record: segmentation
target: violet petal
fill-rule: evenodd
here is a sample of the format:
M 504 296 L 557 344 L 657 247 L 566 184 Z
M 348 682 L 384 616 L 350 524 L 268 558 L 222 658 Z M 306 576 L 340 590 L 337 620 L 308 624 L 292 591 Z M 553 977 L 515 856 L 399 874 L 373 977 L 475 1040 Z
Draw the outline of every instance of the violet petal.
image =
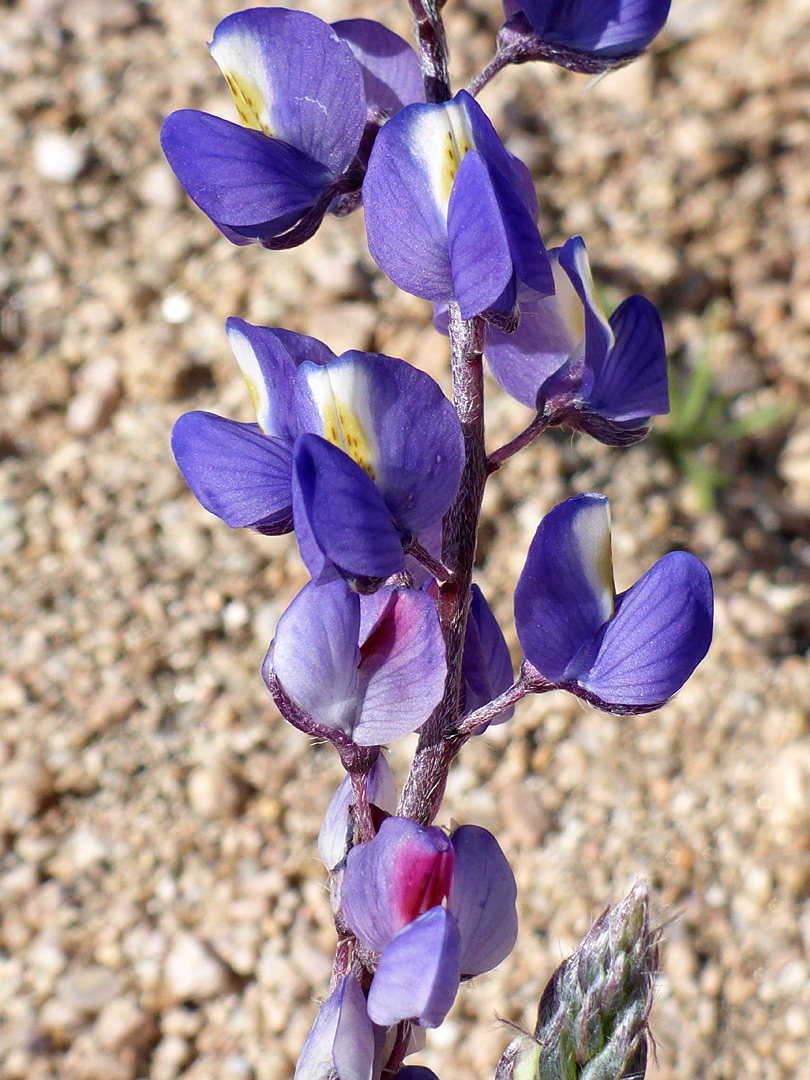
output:
M 443 906 L 435 906 L 406 926 L 392 939 L 381 956 L 368 997 L 368 1013 L 375 1023 L 387 1026 L 404 1019 L 414 1019 L 423 1027 L 432 1028 L 440 1026 L 455 999 L 459 984 L 460 935 L 455 919 Z
M 263 434 L 255 424 L 239 423 L 207 412 L 195 411 L 183 415 L 176 421 L 172 434 L 172 449 L 179 468 L 195 496 L 203 506 L 233 528 L 248 527 L 270 534 L 288 532 L 291 526 L 291 451 L 286 443 Z
M 386 588 L 362 600 L 360 609 L 385 603 L 378 617 L 365 635 L 361 630 L 359 676 L 361 702 L 360 714 L 352 737 L 361 745 L 378 745 L 418 730 L 429 717 L 442 698 L 446 674 L 445 646 L 435 603 L 428 594 L 414 590 Z
M 448 206 L 447 233 L 454 293 L 459 305 L 462 318 L 467 319 L 479 314 L 497 300 L 512 277 L 513 269 L 509 243 L 499 204 L 489 172 L 480 154 L 471 148 L 463 157 L 454 180 Z
M 297 413 L 300 430 L 315 432 L 346 451 L 372 478 L 399 528 L 414 536 L 439 522 L 455 496 L 463 467 L 463 439 L 457 413 L 436 382 L 429 376 L 401 360 L 383 355 L 347 352 L 324 367 L 305 363 L 299 367 Z
M 341 905 L 348 925 L 363 944 L 380 953 L 401 929 L 431 907 L 445 900 L 451 887 L 454 857 L 450 839 L 437 827 L 424 827 L 409 819 L 392 816 L 383 822 L 378 833 L 371 841 L 353 847 L 348 856 L 341 891 Z
M 359 682 L 357 668 L 360 657 L 358 638 L 360 623 L 360 600 L 341 579 L 322 585 L 307 584 L 295 598 L 280 619 L 269 655 L 276 676 L 284 691 L 317 722 L 352 736 L 358 713 Z
M 417 102 L 424 102 L 424 86 L 419 60 L 412 47 L 400 37 L 378 22 L 363 18 L 343 20 L 333 23 L 332 27 L 339 37 L 348 43 L 362 70 L 367 104 L 370 110 L 378 110 L 390 117 L 406 105 Z
M 472 825 L 462 825 L 452 835 L 451 840 L 455 853 L 453 883 L 448 906 L 457 921 L 461 938 L 460 968 L 462 975 L 477 975 L 490 970 L 502 962 L 513 949 L 517 936 L 516 885 L 513 873 L 495 837 L 485 829 Z
M 661 559 L 628 590 L 617 598 L 615 615 L 594 643 L 575 658 L 564 677 L 564 682 L 574 681 L 608 707 L 637 706 L 648 708 L 662 704 L 680 689 L 706 654 L 712 639 L 713 601 L 711 578 L 704 564 L 694 556 L 685 552 L 672 552 Z
M 318 202 L 331 179 L 324 167 L 295 147 L 229 121 L 193 110 L 181 110 L 166 117 L 161 132 L 161 146 L 172 169 L 190 197 L 214 223 L 247 239 L 266 239 L 286 231 Z
M 328 575 L 327 562 L 346 578 L 384 579 L 402 570 L 404 563 L 401 542 L 381 495 L 371 479 L 348 455 L 319 436 L 305 434 L 296 441 L 293 454 L 293 502 L 295 529 L 302 555 L 313 578 Z
M 350 49 L 327 23 L 307 12 L 276 8 L 254 8 L 232 14 L 218 24 L 209 50 L 225 76 L 243 122 L 277 141 L 288 144 L 319 164 L 334 178 L 348 167 L 357 151 L 367 115 L 362 73 Z
M 610 321 L 614 336 L 614 343 L 603 364 L 594 376 L 594 385 L 587 405 L 593 411 L 612 421 L 644 423 L 652 415 L 663 415 L 669 412 L 669 403 L 666 349 L 660 317 L 654 306 L 642 296 L 636 295 L 626 299 L 611 316 Z
M 603 495 L 584 494 L 565 500 L 544 517 L 530 546 L 526 562 L 515 591 L 515 618 L 517 633 L 526 658 L 549 681 L 558 682 L 565 674 L 572 659 L 613 614 L 614 595 L 611 559 L 609 506 Z

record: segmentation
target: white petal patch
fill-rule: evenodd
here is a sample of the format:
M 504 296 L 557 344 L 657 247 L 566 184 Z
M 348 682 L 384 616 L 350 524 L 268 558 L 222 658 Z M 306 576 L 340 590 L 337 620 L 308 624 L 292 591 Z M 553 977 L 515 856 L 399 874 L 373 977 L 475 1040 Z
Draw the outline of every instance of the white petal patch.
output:
M 610 527 L 610 510 L 606 499 L 592 499 L 578 508 L 571 525 L 573 540 L 577 546 L 586 580 L 598 605 L 603 625 L 614 615 L 614 587 Z
M 415 156 L 422 162 L 433 198 L 441 214 L 446 219 L 451 190 L 462 159 L 469 150 L 475 148 L 470 121 L 463 104 L 451 101 L 439 107 L 420 110 L 419 115 L 412 128 L 413 150 Z
M 259 130 L 271 137 L 284 138 L 272 113 L 273 98 L 272 87 L 260 40 L 254 35 L 244 31 L 236 30 L 219 34 L 209 47 L 211 55 L 220 68 L 233 97 L 241 121 L 247 127 Z
M 273 435 L 270 405 L 268 390 L 260 365 L 249 339 L 240 331 L 232 327 L 228 327 L 227 332 L 228 340 L 246 383 L 256 413 L 257 423 L 264 434 Z
M 569 353 L 573 354 L 584 341 L 585 328 L 584 307 L 568 275 L 559 263 L 557 252 L 550 254 L 550 260 L 555 288 L 555 295 L 549 300 L 556 305 L 562 323 L 569 335 Z
M 580 241 L 575 248 L 574 263 L 583 285 L 588 304 L 603 326 L 607 338 L 608 348 L 612 348 L 615 342 L 615 338 L 612 329 L 599 301 L 595 288 L 586 249 L 584 243 Z
M 376 441 L 372 414 L 369 371 L 350 358 L 339 358 L 325 366 L 308 368 L 307 379 L 311 393 L 323 422 L 323 437 L 346 452 L 374 481 L 379 470 L 379 448 Z

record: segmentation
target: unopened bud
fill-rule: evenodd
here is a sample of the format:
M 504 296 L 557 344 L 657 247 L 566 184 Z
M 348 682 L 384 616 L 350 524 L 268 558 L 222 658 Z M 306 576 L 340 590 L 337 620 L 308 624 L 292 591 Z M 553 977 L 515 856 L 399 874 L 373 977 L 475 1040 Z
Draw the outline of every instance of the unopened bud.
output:
M 557 969 L 541 997 L 534 1037 L 520 1036 L 509 1045 L 499 1064 L 495 1080 L 641 1080 L 645 1075 L 648 1043 L 647 1028 L 658 964 L 659 929 L 650 927 L 648 886 L 640 881 L 623 901 L 600 916 L 575 953 Z

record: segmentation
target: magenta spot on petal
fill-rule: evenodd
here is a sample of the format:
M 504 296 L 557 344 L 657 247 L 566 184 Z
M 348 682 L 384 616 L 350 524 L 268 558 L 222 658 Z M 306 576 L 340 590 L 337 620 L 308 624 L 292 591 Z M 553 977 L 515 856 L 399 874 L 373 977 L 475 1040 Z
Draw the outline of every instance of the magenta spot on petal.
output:
M 377 672 L 386 662 L 393 652 L 397 643 L 398 631 L 402 632 L 401 621 L 397 619 L 396 604 L 396 594 L 392 594 L 384 612 L 377 622 L 366 640 L 360 647 L 360 662 L 359 666 L 367 679 Z
M 412 847 L 403 845 L 397 853 L 396 878 L 397 914 L 402 928 L 433 907 L 443 904 L 448 897 L 452 883 L 454 864 L 454 851 L 448 838 L 438 829 L 431 827 L 425 831 L 431 833 L 432 849 L 422 845 Z

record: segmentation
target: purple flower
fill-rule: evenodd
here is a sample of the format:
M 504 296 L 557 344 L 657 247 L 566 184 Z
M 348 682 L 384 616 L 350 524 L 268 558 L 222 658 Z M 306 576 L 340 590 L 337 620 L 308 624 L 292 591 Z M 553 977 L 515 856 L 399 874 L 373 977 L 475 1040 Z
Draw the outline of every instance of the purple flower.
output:
M 307 584 L 280 618 L 275 637 L 264 662 L 263 673 L 267 681 L 273 674 L 284 692 L 327 733 L 335 729 L 362 746 L 378 745 L 413 732 L 425 722 L 441 698 L 446 674 L 445 648 L 434 600 L 422 591 L 384 587 L 371 596 L 358 596 L 341 579 L 322 585 Z
M 294 1080 L 322 1080 L 336 1073 L 339 1080 L 372 1080 L 380 1074 L 382 1046 L 385 1032 L 374 1026 L 368 1015 L 363 991 L 354 975 L 349 973 L 341 980 L 336 989 L 321 1007 L 305 1041 L 296 1065 Z
M 338 358 L 318 340 L 286 331 L 253 326 L 237 318 L 227 323 L 228 336 L 256 408 L 257 424 L 240 423 L 201 411 L 181 415 L 172 433 L 172 447 L 180 470 L 200 503 L 232 527 L 249 527 L 271 535 L 289 531 L 293 522 L 305 561 L 314 579 L 328 580 L 340 574 L 350 578 L 378 580 L 400 571 L 404 567 L 403 545 L 438 524 L 455 495 L 463 466 L 463 440 L 457 414 L 431 377 L 396 358 L 350 351 Z
M 385 27 L 367 20 L 349 20 L 333 28 L 311 14 L 280 8 L 255 8 L 228 16 L 217 27 L 209 50 L 224 74 L 243 126 L 192 109 L 172 113 L 164 123 L 160 141 L 169 163 L 191 198 L 229 239 L 240 245 L 256 241 L 270 248 L 293 246 L 312 236 L 328 209 L 341 210 L 341 201 L 359 191 L 369 147 L 379 123 L 404 104 L 423 99 L 417 58 L 408 45 Z
M 515 619 L 518 636 L 527 661 L 548 681 L 611 713 L 639 713 L 658 708 L 681 688 L 708 650 L 712 638 L 713 602 L 711 578 L 702 561 L 684 552 L 673 552 L 663 557 L 628 590 L 616 596 L 612 570 L 608 500 L 598 494 L 582 494 L 562 502 L 543 519 L 530 546 L 526 563 L 515 591 Z
M 666 350 L 661 322 L 655 307 L 643 297 L 635 294 L 622 302 L 608 320 L 604 314 L 594 288 L 586 247 L 581 237 L 573 237 L 560 248 L 548 251 L 556 285 L 554 296 L 542 296 L 528 290 L 519 291 L 520 322 L 514 333 L 506 333 L 495 326 L 487 325 L 484 352 L 493 376 L 510 395 L 528 407 L 536 409 L 547 425 L 564 425 L 587 433 L 608 444 L 630 445 L 647 435 L 650 416 L 669 413 Z M 447 332 L 447 311 L 439 306 L 434 320 L 438 329 Z
M 628 61 L 646 48 L 663 27 L 669 12 L 670 0 L 502 0 L 507 21 L 499 34 L 499 51 L 512 50 L 515 62 L 537 59 L 553 62 L 570 69 L 595 73 Z
M 488 118 L 470 95 L 463 90 L 445 104 L 407 106 L 382 128 L 372 151 L 362 191 L 370 252 L 384 272 L 403 290 L 432 301 L 457 301 L 465 320 L 490 309 L 505 315 L 513 310 L 518 282 L 544 295 L 554 291 L 549 263 L 536 226 L 537 204 L 527 168 L 505 150 Z
M 510 953 L 517 935 L 515 879 L 495 838 L 484 829 L 469 825 L 458 828 L 449 838 L 438 827 L 423 827 L 407 818 L 386 818 L 374 840 L 350 849 L 341 889 L 341 903 L 346 921 L 362 944 L 381 955 L 368 997 L 368 1013 L 374 1022 L 386 1026 L 411 1018 L 424 1027 L 439 1026 L 452 1005 L 461 979 L 491 970 Z

